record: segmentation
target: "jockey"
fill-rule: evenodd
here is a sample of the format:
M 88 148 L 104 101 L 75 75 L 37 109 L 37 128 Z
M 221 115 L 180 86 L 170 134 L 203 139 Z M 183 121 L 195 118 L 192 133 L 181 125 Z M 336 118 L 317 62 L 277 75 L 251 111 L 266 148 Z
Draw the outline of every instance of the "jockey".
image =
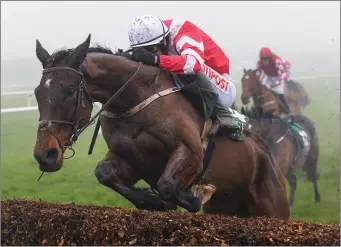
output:
M 279 104 L 281 111 L 288 114 L 292 111 L 291 110 L 286 97 L 284 93 L 285 85 L 286 81 L 291 80 L 289 79 L 290 71 L 290 63 L 287 61 L 285 61 L 278 56 L 273 53 L 269 48 L 263 47 L 260 51 L 260 59 L 257 63 L 257 69 L 260 69 L 264 71 L 265 75 L 262 80 L 262 85 L 268 86 L 272 88 L 274 92 L 276 92 L 280 101 Z
M 226 131 L 229 133 L 239 129 L 237 121 L 236 123 L 228 109 L 234 103 L 236 95 L 236 89 L 229 75 L 229 60 L 222 49 L 204 32 L 194 24 L 186 20 L 172 19 L 162 21 L 157 17 L 150 15 L 145 15 L 133 20 L 128 32 L 129 36 L 130 46 L 133 50 L 133 59 L 149 65 L 158 66 L 169 72 L 185 75 L 197 75 L 197 82 L 200 87 L 218 94 L 219 98 L 213 112 L 216 117 L 212 129 Z

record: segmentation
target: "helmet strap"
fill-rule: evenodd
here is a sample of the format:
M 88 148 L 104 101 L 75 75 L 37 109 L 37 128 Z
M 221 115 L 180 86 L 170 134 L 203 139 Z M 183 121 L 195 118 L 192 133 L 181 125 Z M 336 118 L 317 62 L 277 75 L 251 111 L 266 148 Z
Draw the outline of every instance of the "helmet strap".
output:
M 168 34 L 166 37 L 165 27 L 164 29 L 164 24 L 161 19 L 157 18 L 160 20 L 162 26 L 163 32 L 163 37 L 158 46 L 160 47 L 158 47 L 162 53 L 165 53 L 167 49 L 167 45 L 168 41 L 167 43 Z

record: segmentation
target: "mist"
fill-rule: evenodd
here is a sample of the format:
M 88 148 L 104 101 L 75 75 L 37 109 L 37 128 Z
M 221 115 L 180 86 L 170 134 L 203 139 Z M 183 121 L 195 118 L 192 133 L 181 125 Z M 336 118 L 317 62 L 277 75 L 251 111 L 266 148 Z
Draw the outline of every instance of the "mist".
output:
M 62 47 L 74 47 L 84 41 L 90 32 L 92 36 L 92 43 L 97 43 L 108 46 L 114 50 L 118 48 L 125 49 L 129 47 L 127 30 L 134 17 L 146 14 L 152 14 L 157 16 L 161 19 L 172 18 L 186 19 L 196 24 L 213 38 L 224 50 L 231 60 L 231 75 L 236 81 L 240 81 L 240 73 L 243 67 L 248 68 L 254 68 L 258 57 L 259 49 L 263 46 L 268 46 L 282 57 L 292 62 L 293 75 L 300 76 L 323 73 L 339 73 L 340 59 L 340 1 L 300 2 L 279 1 L 269 2 L 171 2 L 157 1 L 149 2 L 31 2 L 1 2 L 1 77 L 2 85 L 12 86 L 26 84 L 35 85 L 39 82 L 42 68 L 35 54 L 36 38 L 40 41 L 45 49 L 50 53 Z

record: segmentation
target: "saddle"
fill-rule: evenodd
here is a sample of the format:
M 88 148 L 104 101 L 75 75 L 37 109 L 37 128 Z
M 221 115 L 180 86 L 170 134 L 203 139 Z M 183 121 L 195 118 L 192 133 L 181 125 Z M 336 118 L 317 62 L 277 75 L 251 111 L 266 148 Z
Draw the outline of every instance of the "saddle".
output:
M 265 139 L 269 145 L 273 145 L 282 141 L 286 134 L 289 134 L 294 138 L 295 142 L 295 155 L 294 157 L 296 168 L 303 168 L 301 167 L 297 167 L 297 165 L 299 165 L 296 161 L 301 158 L 306 158 L 309 153 L 310 149 L 310 139 L 306 132 L 303 128 L 299 123 L 295 123 L 290 117 L 289 119 L 287 115 L 283 117 L 279 117 L 282 121 L 287 123 L 287 130 L 288 132 L 282 134 L 280 138 L 276 140 L 272 141 Z M 268 134 L 270 136 L 274 135 L 275 130 L 271 128 Z M 301 162 L 300 165 L 304 166 L 304 162 Z
M 214 92 L 202 88 L 198 86 L 197 80 L 204 77 L 199 77 L 195 75 L 182 75 L 171 73 L 173 77 L 174 84 L 177 88 L 181 89 L 180 91 L 192 104 L 204 118 L 205 122 L 201 135 L 204 147 L 204 150 L 206 150 L 208 139 L 208 133 L 210 132 L 212 125 L 212 114 L 215 107 L 218 99 L 218 95 Z M 235 141 L 240 141 L 244 140 L 243 130 L 247 125 L 248 121 L 248 117 L 239 113 L 235 110 L 231 108 L 227 110 L 229 110 L 234 119 L 239 125 L 239 130 L 232 134 L 228 135 L 228 137 Z

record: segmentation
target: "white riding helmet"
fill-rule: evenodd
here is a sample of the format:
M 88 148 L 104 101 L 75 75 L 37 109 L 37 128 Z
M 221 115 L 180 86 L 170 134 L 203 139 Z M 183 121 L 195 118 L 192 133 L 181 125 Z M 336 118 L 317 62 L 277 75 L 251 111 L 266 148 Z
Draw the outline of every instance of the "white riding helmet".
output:
M 128 32 L 130 45 L 131 48 L 146 46 L 158 44 L 169 32 L 169 30 L 165 24 L 158 18 L 152 15 L 145 15 L 134 19 L 130 27 Z

